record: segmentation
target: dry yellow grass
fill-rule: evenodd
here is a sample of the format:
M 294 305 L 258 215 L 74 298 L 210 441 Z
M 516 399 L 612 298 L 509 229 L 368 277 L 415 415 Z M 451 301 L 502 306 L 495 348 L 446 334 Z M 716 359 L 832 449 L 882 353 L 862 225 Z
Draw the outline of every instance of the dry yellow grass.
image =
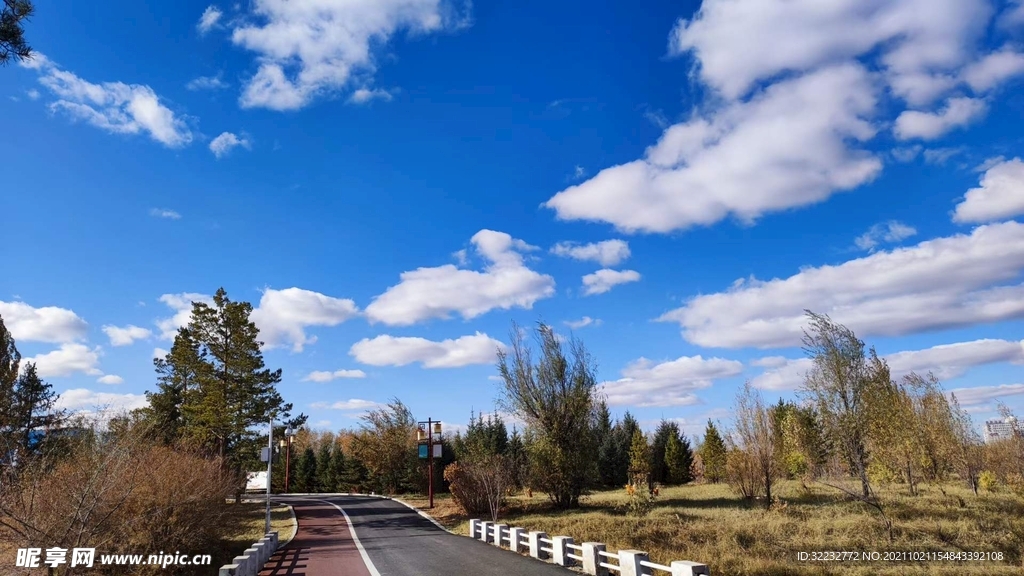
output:
M 690 485 L 663 489 L 650 516 L 631 519 L 618 509 L 624 501 L 624 490 L 598 492 L 587 498 L 583 509 L 568 511 L 553 510 L 542 495 L 513 498 L 501 521 L 533 530 L 572 537 L 578 541 L 604 541 L 611 550 L 634 548 L 647 551 L 655 562 L 687 559 L 707 563 L 715 575 L 807 575 L 930 574 L 983 575 L 1020 574 L 1024 561 L 1024 502 L 1008 493 L 976 495 L 956 485 L 922 486 L 920 495 L 910 498 L 897 487 L 881 489 L 887 513 L 895 524 L 892 542 L 876 511 L 823 486 L 805 490 L 799 482 L 783 482 L 777 492 L 786 506 L 766 511 L 761 503 L 746 503 L 723 485 Z M 1002 552 L 1004 561 L 951 562 L 947 561 L 847 563 L 798 561 L 799 551 L 899 551 Z M 457 532 L 468 533 L 467 519 L 448 498 L 436 499 L 435 518 Z
M 213 568 L 218 568 L 243 552 L 255 542 L 264 536 L 265 516 L 265 503 L 242 502 L 238 504 L 228 504 L 228 513 L 225 518 L 223 533 L 217 550 L 213 552 Z M 271 507 L 271 531 L 278 531 L 280 542 L 284 542 L 291 538 L 296 528 L 295 523 L 287 506 L 280 505 Z

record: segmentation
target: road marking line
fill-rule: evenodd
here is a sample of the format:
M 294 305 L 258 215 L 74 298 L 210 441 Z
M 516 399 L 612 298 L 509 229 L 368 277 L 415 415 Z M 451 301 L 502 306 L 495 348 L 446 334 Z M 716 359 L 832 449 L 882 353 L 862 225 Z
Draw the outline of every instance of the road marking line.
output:
M 393 497 L 389 499 L 405 506 L 418 513 L 419 515 L 428 520 L 435 526 L 453 535 L 458 535 L 442 525 L 435 519 L 423 511 L 418 509 L 406 502 L 397 498 Z
M 329 504 L 334 507 L 342 513 L 346 521 L 355 544 L 363 560 L 366 567 L 372 576 L 381 576 L 379 572 L 375 567 L 358 537 L 353 524 L 347 513 L 338 505 L 332 502 L 326 500 L 314 499 L 317 501 Z

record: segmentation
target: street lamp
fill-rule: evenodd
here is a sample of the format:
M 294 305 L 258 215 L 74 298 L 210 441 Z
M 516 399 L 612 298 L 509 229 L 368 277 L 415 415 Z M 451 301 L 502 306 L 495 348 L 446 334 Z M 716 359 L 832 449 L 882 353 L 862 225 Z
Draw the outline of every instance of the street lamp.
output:
M 429 508 L 433 509 L 434 485 L 433 460 L 434 456 L 435 436 L 437 437 L 436 443 L 438 448 L 441 448 L 441 439 L 442 427 L 441 422 L 429 419 L 424 422 L 418 422 L 417 439 L 420 446 L 420 457 L 428 459 L 428 486 Z M 424 457 L 422 448 L 426 448 L 426 454 Z

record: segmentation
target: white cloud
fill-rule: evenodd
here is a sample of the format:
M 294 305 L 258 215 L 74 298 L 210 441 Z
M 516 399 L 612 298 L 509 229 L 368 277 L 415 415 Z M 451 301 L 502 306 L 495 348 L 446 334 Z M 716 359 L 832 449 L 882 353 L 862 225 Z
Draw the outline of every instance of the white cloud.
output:
M 1015 384 L 1008 384 L 989 386 L 983 386 L 959 388 L 948 391 L 956 395 L 958 402 L 963 406 L 972 406 L 982 404 L 994 400 L 1000 400 L 1008 396 L 1024 394 L 1024 384 L 1019 383 Z
M 160 338 L 167 340 L 173 340 L 179 328 L 186 326 L 190 321 L 192 310 L 192 302 L 200 302 L 212 305 L 214 300 L 209 295 L 197 293 L 181 293 L 177 294 L 164 294 L 158 299 L 176 312 L 172 317 L 157 320 L 156 324 L 160 331 Z
M 891 220 L 887 222 L 873 225 L 868 231 L 855 239 L 855 245 L 862 250 L 874 251 L 882 242 L 891 243 L 899 242 L 916 234 L 917 232 L 915 228 L 895 220 Z
M 387 101 L 391 101 L 393 99 L 393 95 L 388 91 L 384 89 L 370 89 L 365 87 L 357 89 L 353 92 L 348 101 L 355 104 L 364 104 L 376 99 Z
M 899 378 L 914 371 L 922 375 L 931 372 L 941 380 L 949 380 L 963 375 L 972 367 L 1001 362 L 1024 363 L 1024 342 L 984 339 L 974 341 L 940 345 L 920 350 L 903 351 L 883 356 L 889 367 L 893 378 Z M 772 365 L 762 364 L 768 369 L 750 381 L 757 388 L 773 390 L 795 390 L 801 386 L 807 373 L 814 365 L 809 358 L 787 359 L 772 356 Z
M 1012 27 L 1018 25 L 1024 24 L 1024 1 L 1020 0 L 1011 0 L 1010 5 L 1004 13 L 1001 20 L 1002 25 Z
M 481 230 L 472 237 L 471 241 L 477 254 L 490 263 L 483 272 L 459 268 L 452 264 L 435 267 L 424 267 L 402 273 L 400 282 L 375 298 L 365 311 L 371 322 L 381 322 L 388 325 L 409 325 L 432 318 L 448 319 L 454 312 L 469 320 L 495 309 L 531 308 L 536 301 L 553 296 L 555 292 L 555 280 L 550 276 L 541 274 L 526 267 L 521 252 L 535 249 L 523 241 L 501 232 Z
M 698 355 L 655 364 L 645 358 L 638 359 L 623 369 L 621 379 L 602 383 L 599 388 L 607 397 L 608 405 L 627 405 L 636 407 L 691 405 L 701 402 L 694 392 L 711 386 L 714 380 L 739 375 L 743 370 L 743 364 L 737 361 L 718 358 L 705 359 Z
M 115 375 L 104 375 L 97 380 L 98 383 L 106 384 L 111 385 L 118 385 L 123 383 L 124 381 L 122 377 Z
M 980 182 L 980 186 L 969 190 L 962 201 L 955 208 L 953 220 L 959 223 L 976 223 L 1001 220 L 1024 214 L 1024 164 L 1019 157 L 1009 161 L 1003 161 L 988 167 Z
M 943 165 L 951 158 L 966 151 L 966 147 L 944 147 L 942 148 L 938 148 L 928 149 L 924 151 L 924 159 L 926 163 L 936 165 Z
M 466 2 L 464 7 L 448 0 L 380 0 L 369 2 L 355 2 L 339 0 L 254 0 L 252 13 L 247 23 L 234 28 L 232 36 L 233 43 L 257 53 L 260 68 L 245 87 L 240 101 L 243 107 L 264 107 L 277 110 L 299 109 L 319 96 L 340 90 L 353 81 L 366 81 L 376 71 L 374 48 L 385 45 L 397 32 L 406 31 L 412 35 L 421 35 L 459 27 L 468 23 L 463 8 L 468 10 L 470 3 Z
M 69 376 L 76 373 L 82 373 L 94 376 L 99 376 L 103 374 L 97 367 L 99 361 L 100 347 L 90 348 L 84 344 L 72 343 L 66 343 L 61 345 L 59 349 L 46 353 L 23 359 L 24 363 L 34 363 L 41 378 Z
M 690 20 L 680 19 L 670 38 L 670 53 L 692 52 L 699 61 L 699 76 L 727 98 L 739 98 L 755 87 L 758 81 L 770 80 L 783 73 L 800 73 L 864 55 L 878 48 L 879 63 L 894 92 L 914 104 L 926 104 L 952 83 L 944 77 L 966 62 L 975 41 L 983 33 L 991 15 L 987 2 L 976 0 L 841 0 L 824 3 L 816 0 L 764 1 L 758 0 L 704 0 L 698 13 Z
M 749 363 L 753 366 L 758 366 L 766 368 L 777 368 L 786 365 L 790 360 L 782 356 L 768 356 L 751 360 Z
M 316 341 L 315 337 L 307 337 L 303 329 L 313 326 L 336 326 L 359 315 L 359 311 L 353 300 L 330 297 L 316 292 L 294 287 L 282 290 L 264 289 L 259 305 L 253 312 L 251 318 L 260 329 L 260 336 L 268 347 L 281 346 L 290 343 L 294 352 L 301 352 L 305 344 L 310 344 Z
M 203 12 L 197 24 L 197 29 L 201 35 L 204 35 L 210 31 L 219 21 L 223 14 L 223 12 L 217 7 L 213 5 L 209 5 Z
M 588 316 L 583 316 L 581 319 L 573 321 L 565 321 L 564 324 L 573 330 L 582 328 L 591 325 L 598 326 L 603 322 L 599 319 L 594 319 Z
M 626 283 L 636 282 L 641 279 L 641 275 L 637 272 L 633 270 L 618 271 L 606 268 L 584 276 L 582 278 L 584 289 L 584 295 L 594 295 L 606 293 L 611 290 L 614 286 Z
M 976 227 L 971 233 L 928 240 L 915 246 L 879 252 L 834 266 L 808 267 L 788 278 L 762 281 L 753 278 L 737 280 L 727 291 L 693 297 L 686 305 L 661 316 L 659 320 L 680 322 L 685 340 L 704 347 L 783 347 L 799 345 L 805 324 L 804 309 L 827 314 L 856 331 L 861 337 L 902 335 L 921 331 L 1008 320 L 1024 316 L 1024 284 L 1018 284 L 1024 267 L 1024 224 L 1009 222 Z
M 204 76 L 198 77 L 190 81 L 186 84 L 186 88 L 191 91 L 212 90 L 218 90 L 226 88 L 230 86 L 227 82 L 223 81 L 222 76 L 219 74 L 215 76 Z
M 111 325 L 105 325 L 102 329 L 109 338 L 112 346 L 125 346 L 133 344 L 137 340 L 147 339 L 152 336 L 152 331 L 148 329 L 130 325 L 123 328 Z
M 163 208 L 152 208 L 150 211 L 150 215 L 154 217 L 161 218 L 176 220 L 181 218 L 181 214 L 174 210 Z
M 819 202 L 840 190 L 849 190 L 874 178 L 883 167 L 880 160 L 864 150 L 854 149 L 855 142 L 871 139 L 877 130 L 867 119 L 875 109 L 876 91 L 866 70 L 855 64 L 836 65 L 771 86 L 747 102 L 734 102 L 706 115 L 699 114 L 666 130 L 657 144 L 647 149 L 644 159 L 602 170 L 592 179 L 561 191 L 545 203 L 562 219 L 606 221 L 627 232 L 667 232 L 699 225 L 709 225 L 731 216 L 750 223 L 763 214 Z
M 36 308 L 20 301 L 10 302 L 0 301 L 0 316 L 15 340 L 55 343 L 66 343 L 84 339 L 88 328 L 87 323 L 72 310 L 51 306 Z
M 32 100 L 37 100 L 40 98 L 40 94 L 38 90 L 34 89 L 30 89 L 26 91 L 26 95 Z
M 311 381 L 320 383 L 327 382 L 337 379 L 358 379 L 366 377 L 366 373 L 361 370 L 340 369 L 333 371 L 313 371 L 302 380 L 305 381 Z
M 166 357 L 169 352 L 165 349 L 157 347 L 153 351 L 153 358 L 155 359 L 159 358 L 162 359 Z
M 90 411 L 107 411 L 116 412 L 124 410 L 131 410 L 147 406 L 148 402 L 144 394 L 124 394 L 101 392 L 78 388 L 80 389 L 70 389 L 60 394 L 55 403 L 56 408 L 78 412 L 83 410 Z
M 587 173 L 585 169 L 579 165 L 574 166 L 573 177 L 575 179 L 580 179 L 584 177 Z
M 441 341 L 433 341 L 417 337 L 398 337 L 383 335 L 370 339 L 363 339 L 352 346 L 349 353 L 360 363 L 378 366 L 402 366 L 415 362 L 421 363 L 424 368 L 451 368 L 477 364 L 492 364 L 496 361 L 498 349 L 505 349 L 504 344 L 483 333 L 478 332 L 474 334 Z
M 583 261 L 594 261 L 606 267 L 615 266 L 629 258 L 631 254 L 628 243 L 623 240 L 616 239 L 580 245 L 574 242 L 560 242 L 551 248 L 550 253 Z
M 209 145 L 210 150 L 218 159 L 228 154 L 234 148 L 239 146 L 248 149 L 252 146 L 250 142 L 245 136 L 240 137 L 230 132 L 223 132 L 211 141 Z
M 920 153 L 922 152 L 923 146 L 919 145 L 912 146 L 895 148 L 890 151 L 894 159 L 899 162 L 906 163 L 910 162 L 917 158 Z
M 1009 47 L 1005 47 L 1000 50 L 989 54 L 964 69 L 963 74 L 963 80 L 977 92 L 983 92 L 989 90 L 1007 80 L 1024 72 L 1024 54 L 1020 53 Z
M 67 71 L 60 69 L 51 61 L 41 54 L 24 66 L 37 71 L 40 75 L 39 81 L 58 98 L 50 104 L 50 110 L 64 112 L 74 119 L 84 121 L 111 133 L 130 134 L 147 133 L 152 139 L 172 148 L 183 147 L 192 141 L 192 133 L 184 121 L 163 105 L 153 89 L 146 85 L 128 84 L 118 82 L 90 83 Z
M 928 140 L 938 138 L 954 128 L 965 126 L 983 115 L 987 108 L 985 101 L 981 99 L 962 97 L 948 99 L 945 107 L 940 112 L 924 112 L 916 110 L 908 110 L 903 112 L 897 117 L 894 127 L 894 133 L 896 137 L 903 140 L 917 138 Z
M 332 403 L 324 402 L 314 402 L 309 406 L 316 409 L 328 409 L 348 411 L 353 411 L 370 410 L 379 407 L 379 403 L 371 401 L 359 399 L 352 399 L 344 401 L 337 401 Z

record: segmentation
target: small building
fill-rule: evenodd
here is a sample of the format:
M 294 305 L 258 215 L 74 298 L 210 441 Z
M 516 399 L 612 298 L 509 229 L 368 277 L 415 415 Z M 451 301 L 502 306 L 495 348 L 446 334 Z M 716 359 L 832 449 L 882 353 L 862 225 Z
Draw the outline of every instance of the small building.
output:
M 1011 416 L 1001 420 L 994 420 L 986 421 L 984 425 L 984 439 L 986 443 L 990 443 L 1011 438 L 1016 433 L 1024 433 L 1024 428 L 1016 418 Z

